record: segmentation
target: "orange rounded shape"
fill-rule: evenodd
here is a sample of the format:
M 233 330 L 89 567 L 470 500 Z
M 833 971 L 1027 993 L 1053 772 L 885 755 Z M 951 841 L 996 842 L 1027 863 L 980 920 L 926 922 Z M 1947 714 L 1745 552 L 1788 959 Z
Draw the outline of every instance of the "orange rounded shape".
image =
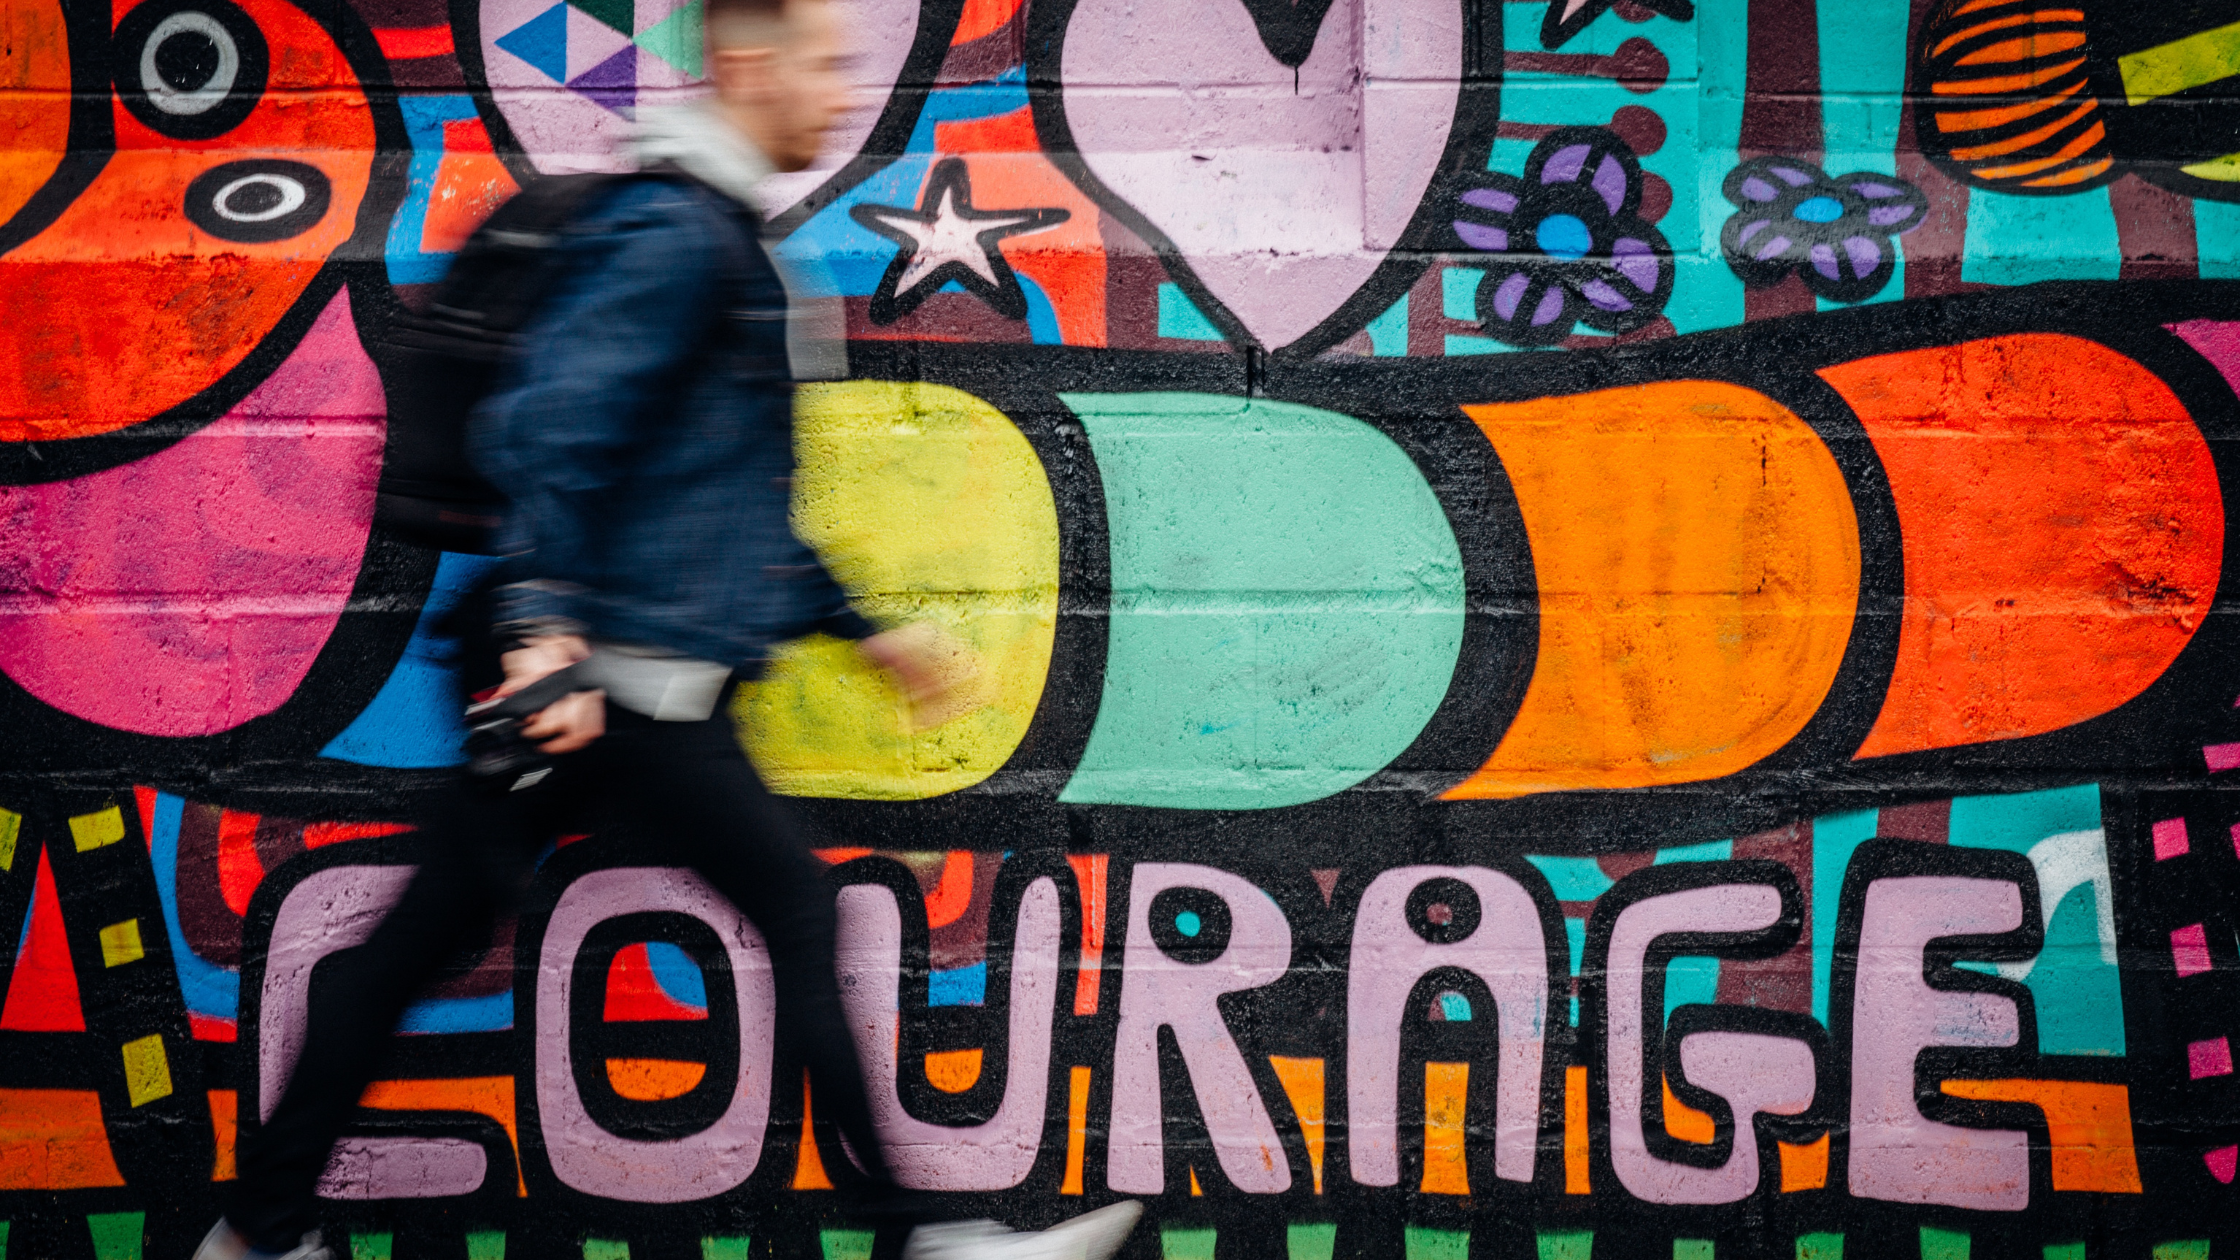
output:
M 376 137 L 367 98 L 325 28 L 285 0 L 238 0 L 272 51 L 264 96 L 237 126 L 209 140 L 160 136 L 112 98 L 117 148 L 100 173 L 53 223 L 5 256 L 9 284 L 0 287 L 0 359 L 16 369 L 0 376 L 0 441 L 53 440 L 99 434 L 135 425 L 209 388 L 272 332 L 334 251 L 352 236 L 370 177 Z M 275 160 L 314 166 L 330 187 L 324 213 L 285 240 L 223 240 L 190 219 L 186 204 L 196 179 L 228 163 Z
M 2093 342 L 2062 335 L 2025 334 L 1863 359 L 1820 372 L 1857 412 L 1888 476 L 1903 536 L 1904 598 L 1896 663 L 1883 708 L 1856 756 L 1862 758 L 2042 734 L 2106 713 L 2147 689 L 2182 652 L 2210 607 L 2222 563 L 2224 512 L 2210 449 L 2175 394 L 2139 363 Z
M 1534 672 L 1518 714 L 1487 762 L 1446 799 L 1503 798 L 1557 790 L 1626 788 L 1701 781 L 1737 772 L 1780 748 L 1805 727 L 1836 679 L 1856 615 L 1861 566 L 1856 520 L 1843 472 L 1809 425 L 1764 395 L 1726 382 L 1677 381 L 1511 404 L 1464 407 L 1494 445 L 1522 510 L 1538 587 L 1539 641 Z
M 928 1052 L 925 1056 L 925 1069 L 929 1083 L 942 1092 L 957 1094 L 970 1090 L 979 1080 L 983 1064 L 983 1050 L 978 1047 L 950 1051 Z
M 53 0 L 13 0 L 0 8 L 0 137 L 7 138 L 0 148 L 0 223 L 6 223 L 52 177 L 66 152 L 71 110 L 71 76 L 66 24 L 61 5 Z
M 632 1101 L 663 1101 L 683 1096 L 697 1087 L 706 1074 L 707 1067 L 705 1063 L 653 1058 L 610 1058 L 604 1062 L 609 1083 L 617 1095 Z

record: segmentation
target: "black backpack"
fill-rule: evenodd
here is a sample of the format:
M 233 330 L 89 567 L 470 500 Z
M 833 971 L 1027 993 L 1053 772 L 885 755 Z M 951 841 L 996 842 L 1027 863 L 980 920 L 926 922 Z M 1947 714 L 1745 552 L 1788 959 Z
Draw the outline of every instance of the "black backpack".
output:
M 663 165 L 640 172 L 553 175 L 536 179 L 497 209 L 465 242 L 426 309 L 398 317 L 381 339 L 388 399 L 388 436 L 374 519 L 408 541 L 453 552 L 491 554 L 505 498 L 471 467 L 464 452 L 470 413 L 488 394 L 521 329 L 528 323 L 560 277 L 559 255 L 570 222 L 604 191 L 633 178 L 691 181 L 680 169 Z

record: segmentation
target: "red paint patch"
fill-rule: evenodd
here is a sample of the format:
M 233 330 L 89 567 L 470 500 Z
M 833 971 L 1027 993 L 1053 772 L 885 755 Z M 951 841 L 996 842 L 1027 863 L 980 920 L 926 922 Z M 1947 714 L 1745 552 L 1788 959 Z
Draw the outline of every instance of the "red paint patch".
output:
M 616 954 L 609 968 L 603 1017 L 609 1021 L 704 1020 L 708 1018 L 707 1010 L 677 1002 L 662 989 L 654 975 L 645 944 L 637 943 L 626 947 Z
M 18 952 L 4 1004 L 0 1009 L 0 1030 L 31 1032 L 82 1032 L 86 1030 L 67 934 L 47 852 L 41 850 L 27 930 Z

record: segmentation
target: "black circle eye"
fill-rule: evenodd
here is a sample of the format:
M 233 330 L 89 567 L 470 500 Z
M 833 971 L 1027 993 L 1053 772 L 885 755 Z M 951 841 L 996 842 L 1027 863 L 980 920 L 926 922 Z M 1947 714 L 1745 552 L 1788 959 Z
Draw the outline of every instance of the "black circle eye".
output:
M 241 243 L 269 243 L 298 235 L 317 225 L 326 216 L 331 200 L 331 182 L 316 168 L 300 162 L 266 159 L 224 163 L 199 175 L 187 188 L 184 210 L 192 224 L 218 238 Z
M 1434 944 L 1454 943 L 1467 939 L 1478 929 L 1482 913 L 1480 901 L 1474 889 L 1462 881 L 1448 877 L 1439 877 L 1423 881 L 1410 892 L 1405 909 L 1407 923 L 1421 939 Z
M 150 0 L 132 10 L 119 25 L 112 43 L 112 76 L 122 101 L 137 120 L 169 138 L 212 139 L 239 125 L 255 107 L 264 91 L 269 63 L 268 47 L 254 21 L 228 0 Z
M 1232 929 L 1232 916 L 1225 899 L 1206 889 L 1189 887 L 1164 889 L 1154 897 L 1149 913 L 1149 925 L 1153 940 L 1161 951 L 1177 961 L 1192 964 L 1210 963 L 1227 951 Z

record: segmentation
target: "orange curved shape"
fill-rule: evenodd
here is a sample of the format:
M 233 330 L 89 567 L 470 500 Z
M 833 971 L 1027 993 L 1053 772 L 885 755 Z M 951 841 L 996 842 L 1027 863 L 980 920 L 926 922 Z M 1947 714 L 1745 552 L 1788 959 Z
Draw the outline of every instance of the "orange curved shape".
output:
M 1539 591 L 1539 644 L 1534 672 L 1517 716 L 1486 763 L 1445 799 L 1508 798 L 1537 792 L 1638 787 L 1700 781 L 1739 771 L 1783 746 L 1809 722 L 1836 678 L 1856 614 L 1862 560 L 1854 511 L 1843 474 L 1810 425 L 1762 394 L 1724 382 L 1678 381 L 1509 404 L 1464 407 L 1496 448 L 1523 515 Z
M 925 1068 L 928 1081 L 935 1089 L 952 1094 L 963 1093 L 971 1089 L 979 1080 L 982 1071 L 984 1051 L 980 1048 L 968 1048 L 953 1051 L 928 1052 L 925 1056 Z
M 618 1096 L 633 1101 L 663 1101 L 684 1096 L 698 1086 L 706 1074 L 707 1064 L 698 1062 L 652 1058 L 609 1058 L 604 1062 L 609 1084 Z
M 1864 359 L 1820 372 L 1856 411 L 1888 476 L 1903 537 L 1904 599 L 1896 663 L 1881 713 L 1855 756 L 1862 758 L 2041 734 L 2106 713 L 2144 691 L 2182 652 L 2210 607 L 2222 563 L 2225 515 L 2209 447 L 2174 393 L 2140 364 L 2093 342 L 2062 335 L 2026 334 Z
M 239 364 L 290 310 L 330 255 L 353 234 L 371 172 L 376 137 L 367 98 L 326 29 L 284 0 L 239 0 L 272 52 L 263 98 L 236 127 L 210 140 L 180 140 L 156 134 L 112 98 L 116 150 L 101 172 L 52 224 L 5 256 L 9 284 L 0 287 L 0 358 L 15 369 L 0 376 L 0 441 L 56 440 L 128 428 L 202 392 Z M 190 183 L 218 165 L 250 159 L 278 159 L 316 166 L 332 185 L 328 208 L 307 230 L 283 240 L 252 244 L 219 239 L 193 224 L 184 210 Z
M 954 849 L 946 854 L 942 873 L 936 886 L 924 895 L 929 928 L 936 929 L 947 926 L 961 918 L 969 907 L 974 889 L 974 858 L 971 851 Z
M 61 6 L 53 0 L 14 0 L 0 9 L 0 135 L 8 138 L 0 151 L 0 223 L 5 223 L 53 176 L 67 149 L 71 102 L 71 78 L 66 25 Z

